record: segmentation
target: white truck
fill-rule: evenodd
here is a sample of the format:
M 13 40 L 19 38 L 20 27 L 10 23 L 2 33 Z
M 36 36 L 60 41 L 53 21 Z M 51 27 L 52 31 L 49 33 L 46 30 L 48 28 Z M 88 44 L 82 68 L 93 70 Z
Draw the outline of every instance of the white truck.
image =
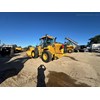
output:
M 98 44 L 92 44 L 90 48 L 91 48 L 92 51 L 96 52 L 100 52 L 100 43 L 96 43 Z

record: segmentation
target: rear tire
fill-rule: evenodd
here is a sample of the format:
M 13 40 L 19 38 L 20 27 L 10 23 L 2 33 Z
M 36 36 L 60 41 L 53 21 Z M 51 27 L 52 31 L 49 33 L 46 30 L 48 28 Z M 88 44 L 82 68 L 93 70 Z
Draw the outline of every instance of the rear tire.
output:
M 52 59 L 52 55 L 49 51 L 45 51 L 43 52 L 41 57 L 44 62 L 46 62 L 46 63 L 51 61 Z

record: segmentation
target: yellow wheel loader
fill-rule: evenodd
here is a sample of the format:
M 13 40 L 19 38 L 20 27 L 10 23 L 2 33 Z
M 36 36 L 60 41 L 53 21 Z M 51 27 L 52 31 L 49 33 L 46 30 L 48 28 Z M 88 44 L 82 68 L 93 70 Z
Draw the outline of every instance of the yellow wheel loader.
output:
M 69 38 L 64 38 L 69 41 L 67 42 L 66 43 L 65 41 L 64 48 L 65 54 L 66 52 L 71 53 L 75 51 L 78 52 L 78 47 L 79 49 L 78 43 Z
M 34 58 L 41 57 L 41 59 L 45 62 L 50 62 L 52 60 L 62 57 L 64 53 L 64 44 L 56 42 L 56 38 L 55 38 L 51 36 L 46 35 L 41 38 L 40 39 L 41 43 L 40 41 L 40 45 L 37 45 L 39 46 L 29 48 L 26 53 L 27 53 L 28 56 Z
M 74 52 L 75 47 L 72 45 L 67 45 L 66 48 L 67 48 L 67 52 L 70 53 Z
M 15 52 L 22 52 L 23 50 L 23 48 L 21 47 L 15 47 Z

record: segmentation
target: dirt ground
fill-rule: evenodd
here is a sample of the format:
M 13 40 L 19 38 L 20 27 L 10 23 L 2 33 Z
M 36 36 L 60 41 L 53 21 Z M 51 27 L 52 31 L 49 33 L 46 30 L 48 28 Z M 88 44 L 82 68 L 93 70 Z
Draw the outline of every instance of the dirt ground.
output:
M 44 70 L 45 76 L 45 83 L 47 87 L 89 87 L 100 86 L 100 53 L 87 53 L 89 52 L 81 53 L 75 53 L 67 54 L 67 56 L 61 58 L 56 60 L 54 60 L 48 63 L 44 63 L 41 59 L 42 58 L 32 59 L 31 59 L 27 57 L 25 52 L 21 53 L 19 53 L 15 55 L 11 58 L 8 57 L 4 58 L 0 58 L 0 86 L 3 87 L 35 87 L 37 86 L 37 82 L 38 68 L 43 63 L 46 68 L 45 72 Z

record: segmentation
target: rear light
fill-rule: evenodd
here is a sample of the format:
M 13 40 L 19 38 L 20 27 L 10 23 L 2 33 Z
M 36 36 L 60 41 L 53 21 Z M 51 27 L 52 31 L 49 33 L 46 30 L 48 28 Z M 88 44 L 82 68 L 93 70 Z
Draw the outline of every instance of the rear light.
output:
M 62 44 L 62 50 L 64 48 L 64 44 Z
M 60 49 L 64 49 L 64 44 L 62 44 L 60 48 Z

